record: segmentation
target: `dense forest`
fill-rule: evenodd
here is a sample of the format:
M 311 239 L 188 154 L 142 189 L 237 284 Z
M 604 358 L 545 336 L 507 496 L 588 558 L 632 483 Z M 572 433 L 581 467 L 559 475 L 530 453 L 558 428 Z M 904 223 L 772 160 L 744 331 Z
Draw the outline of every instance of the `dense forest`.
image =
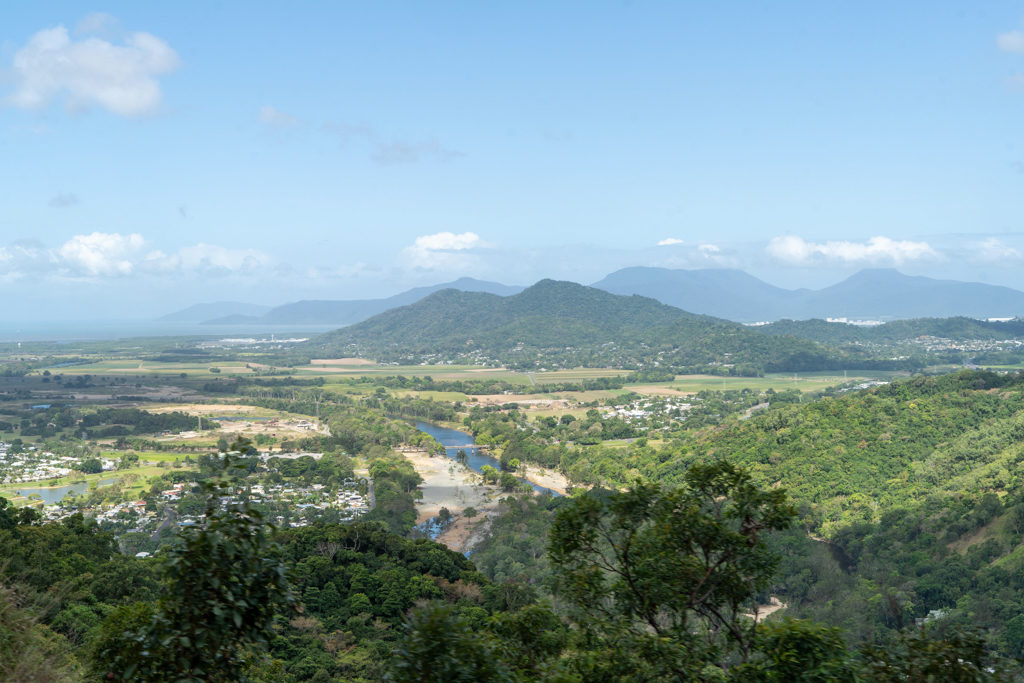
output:
M 982 633 L 966 626 L 937 633 L 907 629 L 877 645 L 850 649 L 836 628 L 793 619 L 757 624 L 749 615 L 762 591 L 770 589 L 781 557 L 766 539 L 789 528 L 797 512 L 782 490 L 760 490 L 745 472 L 725 462 L 690 467 L 678 488 L 641 484 L 625 492 L 598 491 L 563 502 L 551 525 L 549 549 L 554 607 L 526 582 L 487 579 L 470 560 L 431 541 L 402 538 L 379 523 L 323 524 L 275 533 L 245 500 L 225 504 L 223 493 L 233 488 L 228 457 L 200 483 L 208 498 L 204 524 L 187 530 L 153 560 L 120 555 L 113 537 L 81 517 L 44 525 L 30 512 L 14 511 L 0 498 L 0 547 L 8 561 L 0 570 L 0 673 L 8 680 L 496 681 L 687 680 L 923 680 L 939 671 L 950 680 L 1013 680 L 1017 665 L 988 648 Z
M 238 458 L 241 470 L 274 469 L 267 482 L 335 485 L 350 479 L 357 458 L 373 482 L 375 505 L 360 521 L 339 524 L 328 515 L 298 528 L 274 528 L 263 521 L 289 512 L 246 501 L 225 457 L 200 455 L 196 469 L 165 471 L 142 496 L 148 507 L 173 483 L 187 484 L 177 509 L 200 517 L 196 526 L 161 529 L 156 540 L 112 533 L 81 515 L 46 524 L 32 507 L 15 508 L 0 499 L 0 630 L 0 653 L 30 652 L 5 674 L 12 680 L 165 680 L 170 672 L 184 680 L 327 681 L 526 680 L 927 680 L 928 671 L 965 680 L 1017 680 L 1016 658 L 1024 656 L 1024 545 L 1024 491 L 1016 471 L 1024 452 L 1024 375 L 967 371 L 936 377 L 918 376 L 858 391 L 834 390 L 809 403 L 796 391 L 705 391 L 679 402 L 620 391 L 561 415 L 535 414 L 514 402 L 464 406 L 391 391 L 435 386 L 431 380 L 391 377 L 354 395 L 309 383 L 271 388 L 254 405 L 321 417 L 331 432 L 310 434 L 294 445 L 325 454 L 321 459 Z M 412 425 L 419 419 L 461 423 L 510 470 L 541 465 L 563 471 L 577 488 L 561 497 L 523 495 L 510 485 L 468 558 L 414 532 L 422 477 L 395 448 L 403 445 L 438 451 L 440 445 Z M 146 412 L 110 409 L 64 412 L 78 429 L 121 424 L 155 430 Z M 173 658 L 173 641 L 192 652 L 217 652 L 211 663 Z M 627 417 L 610 410 L 613 404 L 644 404 L 644 417 Z M 783 605 L 783 614 L 757 624 L 749 615 Z M 139 547 L 156 556 L 132 557 Z M 252 453 L 244 441 L 231 449 Z
M 787 604 L 787 613 L 841 626 L 850 643 L 878 643 L 908 625 L 930 622 L 941 628 L 969 624 L 988 629 L 995 647 L 1014 658 L 1022 655 L 1021 619 L 1014 621 L 1024 610 L 1024 593 L 1013 578 L 1024 571 L 1021 539 L 1024 523 L 1024 489 L 1017 470 L 1024 455 L 1024 376 L 967 371 L 947 376 L 905 380 L 866 391 L 802 404 L 781 403 L 760 414 L 674 436 L 657 447 L 643 437 L 622 448 L 565 441 L 571 426 L 540 423 L 529 437 L 516 430 L 517 413 L 480 415 L 467 421 L 482 440 L 503 443 L 520 461 L 557 466 L 581 483 L 620 487 L 642 480 L 680 484 L 693 463 L 725 461 L 744 467 L 762 487 L 784 487 L 798 508 L 797 525 L 771 541 L 782 559 L 771 593 Z M 488 576 L 525 581 L 542 588 L 551 582 L 550 566 L 541 549 L 562 500 L 509 499 L 474 557 Z M 577 434 L 589 430 L 585 419 L 575 426 Z

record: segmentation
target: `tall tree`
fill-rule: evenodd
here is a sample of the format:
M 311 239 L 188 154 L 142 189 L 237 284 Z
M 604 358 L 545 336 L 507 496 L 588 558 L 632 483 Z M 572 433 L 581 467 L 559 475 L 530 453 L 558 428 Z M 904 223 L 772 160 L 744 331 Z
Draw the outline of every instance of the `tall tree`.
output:
M 755 609 L 753 598 L 768 586 L 777 562 L 761 537 L 768 531 L 787 528 L 796 514 L 782 490 L 762 491 L 752 483 L 748 474 L 724 461 L 691 466 L 683 486 L 675 490 L 641 482 L 629 491 L 579 497 L 555 518 L 548 549 L 556 573 L 558 594 L 569 602 L 581 641 L 577 667 L 586 679 L 683 680 L 698 679 L 707 665 L 723 664 L 730 658 L 745 662 L 751 654 L 755 633 L 754 620 L 744 615 Z

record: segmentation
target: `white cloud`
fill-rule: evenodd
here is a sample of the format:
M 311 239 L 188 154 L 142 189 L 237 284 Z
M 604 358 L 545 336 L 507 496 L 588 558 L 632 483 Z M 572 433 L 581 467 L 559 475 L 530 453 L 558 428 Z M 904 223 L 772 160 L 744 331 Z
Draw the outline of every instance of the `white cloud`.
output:
M 658 241 L 657 246 L 664 246 L 679 245 L 684 244 L 684 240 L 679 239 L 675 238 L 668 238 Z
M 475 262 L 474 257 L 465 251 L 489 246 L 475 233 L 467 232 L 456 234 L 448 231 L 417 237 L 413 245 L 405 248 L 402 253 L 403 262 L 414 268 L 429 269 L 446 269 L 471 267 Z
M 717 245 L 706 243 L 698 246 L 699 251 L 706 256 L 711 256 L 720 253 L 721 249 Z
M 141 264 L 146 270 L 160 272 L 200 272 L 209 274 L 254 273 L 270 265 L 271 261 L 269 256 L 256 250 L 248 249 L 230 249 L 222 246 L 200 243 L 194 246 L 184 247 L 171 254 L 156 251 L 149 253 Z
M 260 122 L 271 127 L 282 128 L 294 127 L 300 123 L 299 119 L 272 106 L 267 105 L 261 107 L 259 111 L 259 118 Z
M 33 240 L 23 240 L 0 248 L 0 278 L 4 281 L 11 281 L 19 279 L 27 274 L 44 271 L 53 268 L 57 257 L 39 243 Z
M 1018 30 L 1000 34 L 997 37 L 997 46 L 1002 51 L 1015 54 L 1024 55 L 1024 31 Z
M 1022 252 L 1018 249 L 1008 245 L 997 238 L 991 237 L 973 246 L 973 252 L 970 259 L 972 263 L 984 265 L 1004 265 L 1019 264 L 1022 258 Z
M 831 263 L 853 264 L 866 263 L 899 265 L 909 261 L 930 260 L 941 260 L 941 255 L 927 243 L 904 240 L 897 241 L 883 236 L 872 237 L 865 242 L 841 241 L 809 242 L 798 236 L 790 235 L 773 238 L 766 247 L 767 254 L 780 261 L 793 265 L 807 265 Z
M 416 247 L 433 250 L 460 250 L 483 246 L 482 241 L 476 233 L 468 232 L 457 234 L 450 232 L 442 232 L 434 234 L 418 237 L 414 243 Z
M 132 274 L 135 268 L 133 259 L 143 247 L 145 240 L 138 234 L 123 235 L 115 233 L 105 233 L 95 232 L 88 235 L 78 235 L 73 237 L 59 248 L 57 252 L 62 266 L 73 274 L 92 276 L 122 276 Z
M 183 247 L 169 253 L 158 250 L 146 250 L 147 241 L 138 233 L 127 234 L 94 232 L 90 234 L 76 235 L 55 249 L 50 249 L 37 242 L 19 242 L 0 248 L 0 278 L 15 279 L 31 274 L 36 277 L 50 276 L 93 279 L 130 277 L 167 276 L 194 274 L 212 276 L 239 274 L 267 274 L 274 265 L 270 255 L 251 249 L 234 249 L 202 243 Z
M 39 109 L 62 97 L 69 110 L 80 110 L 96 105 L 120 115 L 135 116 L 153 112 L 161 101 L 161 92 L 158 77 L 173 72 L 179 65 L 178 55 L 162 40 L 146 32 L 131 33 L 120 46 L 93 36 L 74 42 L 63 25 L 37 32 L 24 48 L 15 53 L 11 72 L 16 89 L 5 101 L 18 108 Z

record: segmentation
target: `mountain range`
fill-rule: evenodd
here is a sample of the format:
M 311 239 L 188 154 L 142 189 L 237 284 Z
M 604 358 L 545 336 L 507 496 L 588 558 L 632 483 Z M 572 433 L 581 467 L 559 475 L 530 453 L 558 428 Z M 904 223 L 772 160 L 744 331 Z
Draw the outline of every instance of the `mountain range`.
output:
M 893 269 L 865 269 L 834 285 L 818 290 L 801 289 L 787 290 L 766 283 L 742 271 L 726 269 L 683 270 L 643 267 L 633 267 L 616 271 L 592 286 L 617 294 L 636 294 L 650 297 L 685 310 L 743 322 L 768 321 L 786 319 L 837 318 L 890 320 L 929 317 L 941 318 L 959 316 L 979 318 L 1024 316 L 1024 292 L 1001 286 L 904 275 Z
M 468 292 L 484 292 L 500 296 L 509 296 L 517 293 L 524 288 L 465 277 L 448 283 L 414 288 L 387 298 L 354 300 L 303 300 L 274 307 L 263 307 L 262 311 L 251 313 L 232 311 L 197 319 L 204 324 L 216 325 L 235 324 L 267 324 L 271 325 L 294 324 L 311 324 L 315 325 L 330 324 L 342 326 L 357 323 L 384 311 L 414 303 L 435 292 L 446 289 L 455 289 Z M 185 311 L 198 308 L 194 306 Z
M 678 270 L 648 267 L 629 267 L 612 273 L 591 286 L 613 294 L 644 296 L 685 311 L 740 322 L 834 318 L 889 320 L 962 316 L 981 319 L 1024 316 L 1024 292 L 1001 286 L 904 275 L 893 269 L 866 269 L 832 286 L 817 290 L 803 289 L 789 290 L 772 285 L 740 270 L 724 269 Z M 165 321 L 189 321 L 210 324 L 285 324 L 352 325 L 389 310 L 414 303 L 436 292 L 448 289 L 507 297 L 520 293 L 524 288 L 463 277 L 452 282 L 415 288 L 387 298 L 352 300 L 305 300 L 272 307 L 229 302 L 196 305 L 161 318 Z

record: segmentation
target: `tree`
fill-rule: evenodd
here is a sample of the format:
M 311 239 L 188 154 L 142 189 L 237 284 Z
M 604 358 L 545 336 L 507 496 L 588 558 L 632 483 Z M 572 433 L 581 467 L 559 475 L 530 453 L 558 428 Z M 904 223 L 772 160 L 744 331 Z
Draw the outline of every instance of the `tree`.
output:
M 93 474 L 103 472 L 102 464 L 98 458 L 89 458 L 82 461 L 79 465 L 78 470 L 86 474 Z
M 801 620 L 787 619 L 778 622 L 758 624 L 756 649 L 749 662 L 732 670 L 730 675 L 734 680 L 755 683 L 799 683 L 852 682 L 858 680 L 852 660 L 844 642 L 839 629 Z
M 993 655 L 988 651 L 985 640 L 978 631 L 955 629 L 944 637 L 934 637 L 924 626 L 918 630 L 908 629 L 902 632 L 890 643 L 882 647 L 867 647 L 861 652 L 864 662 L 862 680 L 884 683 L 903 681 L 926 683 L 933 681 L 947 681 L 951 683 L 971 683 L 1011 681 L 1019 681 L 1020 665 Z
M 239 487 L 234 475 L 237 460 L 254 452 L 249 440 L 239 439 L 222 455 L 220 476 L 200 483 L 208 504 L 202 525 L 181 531 L 181 542 L 170 550 L 164 565 L 165 590 L 159 603 L 148 611 L 133 605 L 114 612 L 109 619 L 128 624 L 130 628 L 106 628 L 94 655 L 94 671 L 107 679 L 146 681 L 240 681 L 251 648 L 266 644 L 274 615 L 290 611 L 294 601 L 279 547 L 270 539 L 271 528 L 247 501 L 229 503 L 231 493 Z
M 480 471 L 481 474 L 485 483 L 496 482 L 498 481 L 499 475 L 498 470 L 489 465 L 483 465 Z
M 387 680 L 397 683 L 474 683 L 512 681 L 512 674 L 499 656 L 497 644 L 485 635 L 474 631 L 470 624 L 459 613 L 455 607 L 443 604 L 425 604 L 411 611 L 405 625 L 405 632 L 394 651 Z
M 128 469 L 136 466 L 139 461 L 139 457 L 137 453 L 133 452 L 128 452 L 121 456 L 118 465 L 118 469 Z
M 34 523 L 40 519 L 40 514 L 34 507 L 26 506 L 19 509 L 14 507 L 7 498 L 0 496 L 0 530 L 9 529 L 13 529 L 19 525 L 29 525 Z
M 556 576 L 558 594 L 569 602 L 582 642 L 577 666 L 585 679 L 628 676 L 634 680 L 695 679 L 707 664 L 722 664 L 730 654 L 743 663 L 750 657 L 755 637 L 754 622 L 743 614 L 752 608 L 754 595 L 767 587 L 777 562 L 762 540 L 763 533 L 788 527 L 796 513 L 782 490 L 760 491 L 748 474 L 725 461 L 693 465 L 684 476 L 684 485 L 676 490 L 639 482 L 631 491 L 581 496 L 556 516 L 549 539 L 549 553 Z

